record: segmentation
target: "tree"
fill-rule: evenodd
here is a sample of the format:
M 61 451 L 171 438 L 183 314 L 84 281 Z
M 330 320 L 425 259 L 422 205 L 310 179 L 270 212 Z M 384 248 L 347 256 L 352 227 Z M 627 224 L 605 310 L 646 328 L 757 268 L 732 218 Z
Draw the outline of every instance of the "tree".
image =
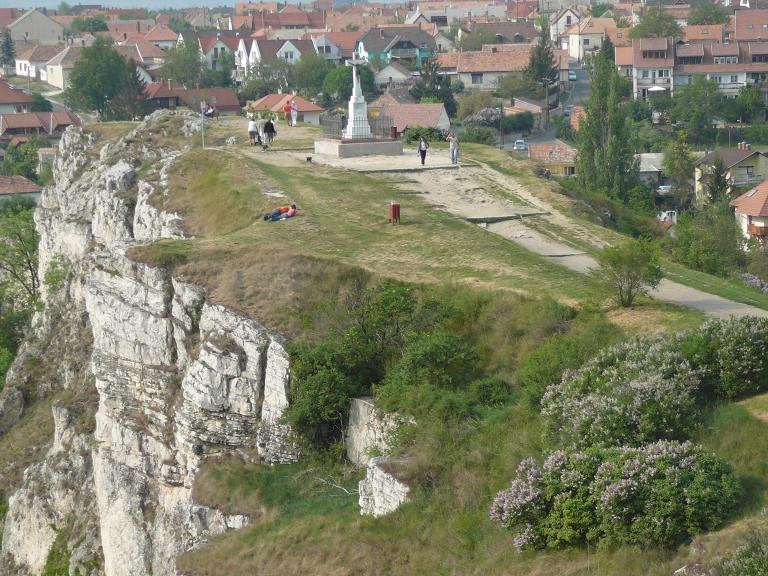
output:
M 578 167 L 579 181 L 587 189 L 616 198 L 626 204 L 630 198 L 630 192 L 638 183 L 637 162 L 634 157 L 634 150 L 632 144 L 632 123 L 627 105 L 622 99 L 620 92 L 621 81 L 613 63 L 597 53 L 592 74 L 591 95 L 586 107 L 586 113 L 580 124 L 578 135 L 579 141 Z
M 174 16 L 169 19 L 168 27 L 174 32 L 178 34 L 179 33 L 192 29 L 192 25 L 185 18 Z
M 18 297 L 30 304 L 37 299 L 39 288 L 39 281 L 37 273 L 38 260 L 37 255 L 38 238 L 35 228 L 33 217 L 33 209 L 22 204 L 2 203 L 0 207 L 0 275 L 4 292 L 8 291 L 17 293 Z
M 96 110 L 102 118 L 107 111 L 111 100 L 115 98 L 125 86 L 131 73 L 127 62 L 111 45 L 108 39 L 100 37 L 91 46 L 83 48 L 81 55 L 75 64 L 70 74 L 69 86 L 65 93 L 65 101 L 69 107 L 79 110 Z
M 6 176 L 19 175 L 34 181 L 37 180 L 37 171 L 38 160 L 37 153 L 39 148 L 48 146 L 48 141 L 44 138 L 39 136 L 35 136 L 28 141 L 17 145 L 13 144 L 9 144 L 2 162 L 0 165 L 0 175 Z
M 292 84 L 293 66 L 280 58 L 272 61 L 259 61 L 256 66 L 250 69 L 248 77 L 240 92 L 241 99 L 248 100 L 255 100 L 271 93 L 286 92 Z
M 337 66 L 330 71 L 326 77 L 323 84 L 323 89 L 335 102 L 340 103 L 347 101 L 352 94 L 353 82 L 353 71 L 351 66 Z M 367 67 L 361 65 L 358 70 L 361 86 L 363 92 L 369 94 L 373 92 L 373 72 Z
M 66 16 L 71 14 L 71 7 L 67 2 L 63 1 L 58 5 L 57 12 L 59 15 Z
M 51 102 L 46 99 L 41 93 L 37 92 L 32 92 L 33 101 L 30 106 L 30 112 L 49 112 L 53 110 Z
M 684 131 L 680 131 L 677 135 L 676 140 L 668 145 L 664 153 L 664 171 L 669 178 L 672 187 L 672 191 L 677 201 L 677 205 L 678 209 L 685 206 L 689 203 L 691 190 L 690 180 L 693 173 L 693 158 L 687 140 L 687 136 Z
M 470 34 L 464 35 L 459 43 L 460 49 L 466 51 L 476 51 L 481 50 L 482 46 L 488 44 L 495 44 L 500 42 L 495 34 L 487 33 L 476 33 L 474 34 Z
M 9 75 L 9 70 L 15 68 L 16 53 L 14 43 L 10 33 L 6 33 L 0 46 L 0 65 L 3 68 L 5 75 Z
M 457 117 L 461 122 L 467 117 L 477 112 L 486 108 L 498 108 L 500 103 L 490 92 L 479 91 L 465 96 L 459 101 L 458 113 Z
M 727 200 L 729 189 L 729 185 L 727 173 L 727 169 L 722 159 L 717 155 L 714 160 L 709 176 L 709 180 L 705 186 L 707 197 L 710 203 L 715 204 Z
M 728 13 L 722 6 L 712 3 L 702 3 L 692 8 L 688 18 L 688 25 L 724 24 L 727 24 L 729 19 Z
M 203 67 L 200 82 L 200 87 L 228 87 L 232 85 L 233 81 L 233 74 L 235 67 L 235 60 L 234 53 L 230 52 L 226 52 L 221 54 L 218 60 L 217 65 L 215 70 L 207 67 Z
M 610 37 L 606 36 L 601 46 L 600 51 L 606 59 L 612 62 L 616 61 L 615 60 L 615 49 Z
M 553 45 L 550 39 L 548 26 L 543 26 L 541 32 L 539 41 L 531 51 L 528 65 L 524 71 L 525 75 L 536 83 L 551 85 L 557 80 L 559 74 L 557 62 L 555 62 Z
M 499 86 L 498 91 L 500 96 L 512 100 L 517 96 L 540 100 L 544 98 L 544 89 L 543 85 L 524 72 L 514 72 L 502 76 L 499 80 Z
M 748 123 L 753 121 L 759 117 L 763 107 L 763 101 L 759 87 L 754 86 L 746 86 L 741 89 L 736 99 L 734 99 L 735 109 L 739 119 L 743 123 Z
M 681 215 L 675 228 L 676 240 L 672 250 L 672 258 L 688 267 L 718 276 L 727 276 L 739 268 L 746 257 L 742 249 L 743 237 L 726 199 L 707 206 L 701 211 L 695 214 L 686 213 Z
M 77 34 L 84 33 L 91 33 L 108 31 L 108 27 L 105 19 L 100 16 L 93 16 L 95 17 L 84 18 L 78 17 L 74 19 L 70 25 L 70 31 Z
M 203 65 L 198 47 L 195 44 L 191 43 L 183 43 L 173 47 L 168 50 L 164 64 L 158 71 L 158 77 L 165 79 L 170 79 L 181 85 L 189 87 L 195 87 L 200 81 L 202 73 Z
M 297 89 L 308 97 L 313 97 L 322 92 L 325 77 L 335 66 L 323 56 L 311 52 L 302 55 L 301 59 L 293 66 L 293 75 L 294 83 Z
M 680 26 L 675 19 L 673 15 L 668 12 L 661 6 L 653 6 L 648 8 L 641 14 L 640 19 L 637 25 L 633 27 L 630 33 L 631 38 L 657 37 L 661 38 L 670 36 L 675 38 L 679 38 L 683 35 Z
M 620 305 L 624 307 L 630 307 L 638 295 L 644 294 L 658 285 L 663 277 L 663 273 L 659 264 L 659 251 L 657 246 L 648 239 L 630 239 L 619 245 L 605 248 L 598 256 L 600 268 L 592 273 L 597 279 L 615 290 Z
M 447 114 L 452 117 L 456 114 L 457 107 L 453 92 L 451 85 L 450 79 L 439 74 L 439 64 L 436 58 L 432 58 L 422 61 L 419 81 L 410 90 L 411 95 L 418 101 L 425 97 L 429 97 L 434 98 L 443 103 L 446 109 Z
M 685 121 L 687 132 L 695 143 L 699 143 L 705 140 L 711 132 L 714 118 L 722 111 L 723 96 L 716 81 L 707 79 L 704 75 L 698 74 L 693 77 L 692 83 L 683 86 L 675 92 L 673 110 L 673 114 L 676 119 Z
M 109 101 L 104 120 L 134 120 L 139 119 L 146 115 L 149 111 L 149 103 L 145 84 L 139 74 L 138 69 L 133 60 L 129 60 L 129 67 L 131 71 L 125 80 L 123 87 L 115 97 Z

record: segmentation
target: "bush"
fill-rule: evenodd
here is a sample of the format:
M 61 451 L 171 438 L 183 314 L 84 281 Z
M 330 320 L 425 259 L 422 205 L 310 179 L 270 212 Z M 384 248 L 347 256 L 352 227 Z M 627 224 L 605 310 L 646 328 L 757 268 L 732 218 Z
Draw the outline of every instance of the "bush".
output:
M 476 127 L 472 126 L 465 129 L 461 136 L 462 142 L 490 145 L 494 145 L 496 141 L 495 133 L 492 129 L 484 127 Z
M 491 127 L 495 128 L 501 125 L 500 124 L 502 119 L 502 111 L 498 108 L 484 108 L 464 118 L 461 125 L 468 127 L 476 126 Z
M 691 364 L 701 376 L 703 383 L 704 400 L 732 399 L 768 390 L 768 361 L 765 357 L 765 351 L 768 347 L 768 319 L 746 316 L 739 318 L 710 321 L 698 328 L 684 333 L 676 338 L 673 345 Z
M 460 99 L 459 103 L 457 117 L 461 122 L 467 117 L 483 109 L 498 107 L 499 101 L 487 92 L 475 92 L 465 96 Z
M 606 349 L 577 370 L 566 372 L 561 382 L 548 388 L 542 400 L 542 413 L 549 436 L 567 445 L 588 446 L 592 445 L 613 446 L 624 444 L 637 445 L 663 439 L 686 439 L 697 426 L 699 414 L 697 403 L 699 380 L 686 359 L 680 354 L 671 350 L 666 342 L 660 339 L 653 341 L 639 339 Z
M 577 325 L 568 332 L 551 336 L 525 358 L 520 369 L 520 379 L 523 386 L 523 395 L 529 406 L 538 409 L 542 398 L 548 386 L 558 383 L 566 369 L 575 369 L 604 347 L 612 343 L 620 337 L 620 330 L 601 316 L 595 316 L 582 325 Z
M 768 572 L 768 532 L 764 530 L 750 532 L 746 543 L 733 552 L 723 557 L 718 563 L 713 572 L 715 576 L 765 576 Z
M 628 239 L 620 245 L 605 247 L 597 257 L 600 267 L 592 275 L 615 291 L 619 305 L 630 308 L 638 295 L 644 294 L 658 285 L 663 276 L 659 261 L 659 250 L 655 243 L 647 239 Z
M 420 416 L 432 411 L 436 401 L 447 391 L 458 391 L 464 389 L 472 380 L 476 372 L 477 356 L 467 342 L 459 336 L 440 330 L 434 332 L 415 334 L 407 346 L 402 358 L 388 373 L 381 385 L 376 391 L 376 405 L 386 411 L 401 411 L 414 416 Z
M 405 142 L 408 143 L 418 142 L 422 137 L 429 142 L 432 141 L 444 141 L 447 135 L 445 132 L 435 128 L 429 127 L 412 126 L 406 129 L 403 133 L 402 137 Z
M 529 134 L 532 130 L 534 125 L 534 118 L 531 112 L 525 112 L 505 116 L 503 120 L 503 129 L 505 133 L 521 133 L 525 135 Z
M 519 549 L 558 548 L 590 542 L 605 545 L 622 545 L 661 546 L 672 550 L 699 532 L 713 530 L 722 525 L 736 507 L 740 496 L 740 487 L 729 465 L 713 454 L 689 443 L 660 442 L 637 448 L 589 449 L 585 451 L 556 451 L 549 454 L 540 468 L 530 457 L 521 463 L 509 488 L 498 493 L 491 504 L 490 518 L 515 533 L 514 545 Z

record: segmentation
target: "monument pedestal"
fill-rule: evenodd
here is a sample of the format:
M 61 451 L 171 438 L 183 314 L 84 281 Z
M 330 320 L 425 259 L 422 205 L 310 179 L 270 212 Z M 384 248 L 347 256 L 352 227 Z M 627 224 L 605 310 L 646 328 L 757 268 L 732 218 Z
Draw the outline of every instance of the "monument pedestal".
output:
M 316 140 L 314 144 L 315 150 L 315 154 L 331 156 L 337 158 L 346 158 L 367 156 L 371 155 L 394 156 L 401 156 L 403 153 L 403 146 L 401 141 L 389 141 L 385 140 L 379 141 L 374 140 L 360 141 L 348 140 L 325 139 L 323 140 Z

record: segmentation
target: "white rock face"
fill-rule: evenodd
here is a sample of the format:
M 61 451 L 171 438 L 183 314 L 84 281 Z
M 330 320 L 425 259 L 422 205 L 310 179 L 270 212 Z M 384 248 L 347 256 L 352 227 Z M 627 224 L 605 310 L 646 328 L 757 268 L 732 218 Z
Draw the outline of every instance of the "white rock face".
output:
M 369 460 L 365 478 L 359 482 L 359 504 L 361 511 L 361 515 L 383 516 L 394 512 L 405 502 L 409 499 L 410 490 L 409 486 L 384 469 L 385 465 L 393 460 L 386 457 L 376 457 Z
M 345 437 L 345 447 L 347 458 L 354 464 L 361 467 L 367 465 L 373 452 L 386 453 L 389 447 L 389 439 L 399 425 L 397 417 L 380 413 L 375 407 L 371 398 L 359 398 L 351 400 L 350 415 Z
M 170 277 L 168 271 L 132 261 L 125 254 L 137 242 L 184 237 L 179 216 L 165 213 L 151 205 L 152 195 L 166 193 L 168 170 L 178 151 L 159 151 L 142 144 L 142 133 L 168 114 L 157 112 L 120 142 L 104 147 L 93 165 L 86 151 L 92 140 L 79 129 L 68 129 L 62 141 L 55 167 L 54 186 L 45 190 L 35 219 L 40 236 L 40 275 L 55 257 L 65 257 L 73 276 L 63 297 L 73 313 L 87 314 L 92 340 L 89 373 L 99 397 L 93 434 L 77 434 L 65 409 L 53 412 L 57 432 L 45 459 L 27 470 L 23 487 L 11 496 L 1 550 L 27 573 L 39 575 L 53 541 L 71 515 L 84 515 L 94 521 L 78 531 L 89 537 L 72 555 L 83 565 L 103 552 L 103 572 L 81 572 L 85 576 L 175 576 L 175 557 L 220 533 L 247 525 L 247 516 L 230 516 L 192 501 L 192 489 L 199 467 L 208 456 L 255 449 L 268 462 L 294 462 L 299 456 L 290 429 L 279 421 L 288 402 L 290 369 L 282 338 L 252 319 L 207 302 L 203 289 Z M 138 166 L 154 165 L 160 176 L 157 188 L 139 178 Z M 12 423 L 12 397 L 7 412 Z M 194 120 L 185 129 L 195 132 Z

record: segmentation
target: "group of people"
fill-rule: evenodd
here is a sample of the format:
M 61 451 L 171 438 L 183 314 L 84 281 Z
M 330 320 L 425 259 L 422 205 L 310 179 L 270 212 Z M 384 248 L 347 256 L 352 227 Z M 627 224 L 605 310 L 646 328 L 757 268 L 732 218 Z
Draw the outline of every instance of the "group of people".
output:
M 453 132 L 449 132 L 446 139 L 449 143 L 450 156 L 452 165 L 458 164 L 458 160 L 459 140 L 457 135 Z M 425 138 L 421 136 L 417 149 L 419 155 L 421 160 L 421 165 L 425 165 L 426 156 L 429 148 L 429 144 Z
M 264 215 L 263 220 L 266 221 L 281 221 L 286 220 L 297 215 L 297 208 L 295 204 L 290 205 L 284 205 L 279 207 L 272 212 Z
M 298 117 L 298 105 L 295 99 L 291 99 L 290 101 L 286 101 L 282 109 L 284 113 L 287 126 L 292 127 L 297 125 Z
M 272 144 L 277 133 L 274 120 L 270 117 L 264 119 L 260 113 L 255 117 L 251 114 L 248 118 L 248 125 L 247 130 L 248 132 L 250 145 L 260 145 L 263 150 L 267 150 Z

